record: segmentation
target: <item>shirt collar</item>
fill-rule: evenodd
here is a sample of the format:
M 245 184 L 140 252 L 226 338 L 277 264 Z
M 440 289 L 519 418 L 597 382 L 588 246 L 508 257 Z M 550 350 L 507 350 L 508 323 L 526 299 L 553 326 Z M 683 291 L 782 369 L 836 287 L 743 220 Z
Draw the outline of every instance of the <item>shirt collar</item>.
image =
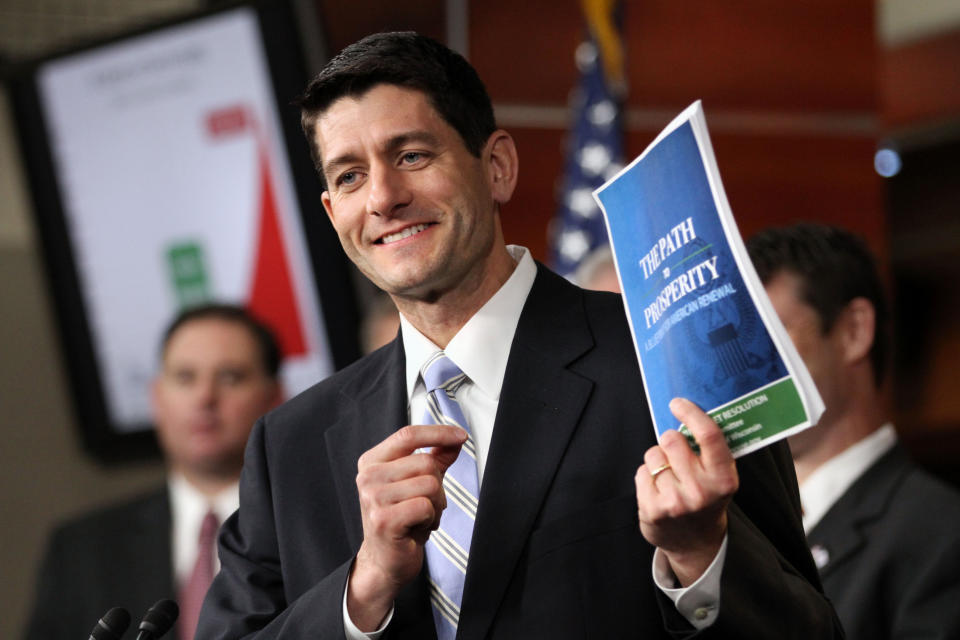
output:
M 885 453 L 896 444 L 897 437 L 893 424 L 887 423 L 877 430 L 818 467 L 800 487 L 800 495 L 803 508 L 803 526 L 807 534 L 813 528 L 856 480 Z
M 523 247 L 508 244 L 507 248 L 517 265 L 510 277 L 501 287 L 466 323 L 451 340 L 444 352 L 482 391 L 495 399 L 499 398 L 512 341 L 523 307 L 536 275 L 536 266 L 528 250 Z M 418 381 L 422 364 L 440 348 L 422 334 L 401 314 L 399 319 L 406 360 L 406 375 L 408 399 L 412 396 Z

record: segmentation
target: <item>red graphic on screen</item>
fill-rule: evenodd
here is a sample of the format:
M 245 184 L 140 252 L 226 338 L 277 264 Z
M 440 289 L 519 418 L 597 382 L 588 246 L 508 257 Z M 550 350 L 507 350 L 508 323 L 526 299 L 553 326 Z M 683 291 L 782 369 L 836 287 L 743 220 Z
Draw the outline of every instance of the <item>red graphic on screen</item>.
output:
M 270 326 L 276 334 L 284 356 L 306 355 L 307 346 L 292 277 L 290 262 L 281 228 L 280 213 L 266 145 L 255 120 L 250 112 L 241 106 L 213 111 L 207 117 L 207 128 L 211 136 L 218 137 L 251 132 L 257 140 L 258 178 L 260 182 L 260 196 L 257 235 L 253 273 L 247 305 L 251 313 Z

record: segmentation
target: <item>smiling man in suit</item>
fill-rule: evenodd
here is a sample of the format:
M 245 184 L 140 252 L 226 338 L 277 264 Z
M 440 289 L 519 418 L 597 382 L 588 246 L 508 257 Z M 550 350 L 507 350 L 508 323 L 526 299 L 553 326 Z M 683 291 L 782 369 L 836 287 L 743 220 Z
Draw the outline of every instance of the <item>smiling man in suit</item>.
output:
M 219 539 L 223 568 L 206 599 L 198 633 L 201 638 L 492 638 L 683 637 L 703 631 L 705 637 L 835 638 L 840 632 L 803 541 L 794 473 L 782 443 L 734 461 L 716 424 L 688 401 L 675 400 L 672 408 L 700 440 L 702 455 L 697 457 L 677 431 L 656 442 L 621 301 L 615 294 L 582 291 L 533 261 L 526 248 L 505 245 L 499 216 L 517 184 L 518 158 L 513 138 L 495 125 L 491 103 L 475 71 L 462 57 L 433 41 L 409 32 L 372 35 L 342 51 L 311 83 L 302 100 L 303 123 L 324 188 L 323 205 L 349 257 L 376 285 L 391 295 L 402 317 L 399 338 L 282 406 L 257 423 L 247 449 L 238 516 L 227 522 Z
M 960 638 L 960 543 L 960 494 L 914 465 L 898 442 L 894 427 L 884 419 L 884 403 L 880 388 L 884 376 L 887 347 L 887 304 L 873 258 L 861 239 L 848 232 L 828 226 L 806 224 L 762 232 L 749 240 L 748 250 L 773 304 L 812 375 L 827 408 L 818 425 L 790 439 L 804 508 L 803 523 L 828 596 L 833 600 L 849 639 Z

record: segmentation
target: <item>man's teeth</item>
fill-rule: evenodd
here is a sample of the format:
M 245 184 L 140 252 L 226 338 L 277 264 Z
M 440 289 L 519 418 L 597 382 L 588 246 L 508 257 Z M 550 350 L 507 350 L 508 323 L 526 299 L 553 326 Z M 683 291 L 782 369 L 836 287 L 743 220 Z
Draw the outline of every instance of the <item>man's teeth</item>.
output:
M 420 232 L 430 226 L 426 224 L 418 224 L 407 228 L 406 228 L 397 233 L 383 236 L 381 240 L 382 244 L 387 244 L 395 242 Z

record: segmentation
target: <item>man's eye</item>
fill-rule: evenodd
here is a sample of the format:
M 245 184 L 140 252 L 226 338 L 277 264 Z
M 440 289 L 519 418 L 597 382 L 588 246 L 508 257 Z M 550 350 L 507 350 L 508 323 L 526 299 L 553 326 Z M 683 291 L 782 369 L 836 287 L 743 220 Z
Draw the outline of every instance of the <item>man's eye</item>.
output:
M 340 175 L 335 183 L 338 185 L 349 185 L 353 184 L 357 180 L 357 176 L 355 172 L 347 172 Z
M 187 385 L 192 384 L 195 379 L 193 372 L 187 371 L 174 371 L 171 376 L 174 382 L 180 385 Z
M 413 164 L 417 162 L 423 158 L 423 154 L 420 152 L 405 152 L 402 158 L 403 162 L 407 164 Z
M 230 386 L 236 385 L 242 382 L 246 378 L 244 372 L 236 370 L 226 370 L 218 373 L 218 380 L 223 384 Z

